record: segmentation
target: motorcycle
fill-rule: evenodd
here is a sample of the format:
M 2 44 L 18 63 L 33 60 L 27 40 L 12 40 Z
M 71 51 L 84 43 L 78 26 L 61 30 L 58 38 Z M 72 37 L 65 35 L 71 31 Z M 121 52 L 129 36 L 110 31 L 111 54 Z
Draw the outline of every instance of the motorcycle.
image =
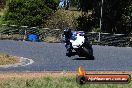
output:
M 84 57 L 91 58 L 92 57 L 93 59 L 93 50 L 92 46 L 89 42 L 87 38 L 83 32 L 82 31 L 80 32 L 81 31 L 75 32 L 73 34 L 73 37 L 70 38 L 68 42 L 67 41 L 65 46 L 68 52 L 68 55 L 69 57 L 73 50 L 78 54 L 76 55 L 79 55 L 80 57 Z

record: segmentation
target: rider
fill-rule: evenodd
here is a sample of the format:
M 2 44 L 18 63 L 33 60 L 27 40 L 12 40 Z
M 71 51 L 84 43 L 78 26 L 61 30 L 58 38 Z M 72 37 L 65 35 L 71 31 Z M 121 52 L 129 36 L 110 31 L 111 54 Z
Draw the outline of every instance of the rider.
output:
M 66 50 L 70 50 L 71 49 L 70 44 L 70 40 L 73 34 L 71 31 L 72 30 L 68 28 L 64 30 L 65 39 L 66 45 L 64 46 L 68 49 Z

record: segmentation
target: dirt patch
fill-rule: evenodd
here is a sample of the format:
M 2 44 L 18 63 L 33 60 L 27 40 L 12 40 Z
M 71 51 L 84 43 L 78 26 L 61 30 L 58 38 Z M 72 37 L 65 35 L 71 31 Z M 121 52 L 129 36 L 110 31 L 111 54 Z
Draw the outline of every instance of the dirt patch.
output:
M 58 38 L 54 36 L 50 37 L 52 36 L 50 36 L 46 37 L 43 41 L 49 43 L 54 43 L 59 42 L 59 38 Z
M 18 63 L 20 60 L 16 57 L 6 54 L 0 54 L 0 65 L 5 65 Z

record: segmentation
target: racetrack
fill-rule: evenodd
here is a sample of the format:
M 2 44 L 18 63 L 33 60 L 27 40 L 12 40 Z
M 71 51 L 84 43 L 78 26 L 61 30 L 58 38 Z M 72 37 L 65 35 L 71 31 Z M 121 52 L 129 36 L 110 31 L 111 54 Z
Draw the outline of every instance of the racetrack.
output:
M 64 44 L 58 43 L 53 43 L 37 42 L 31 43 L 33 42 L 22 41 L 4 40 L 0 40 L 0 53 L 6 53 L 17 56 L 21 57 L 25 57 L 33 60 L 34 62 L 35 63 L 25 66 L 12 67 L 4 68 L 0 67 L 0 71 L 60 71 L 64 70 L 69 71 L 74 71 L 76 70 L 78 66 L 82 65 L 86 70 L 132 70 L 132 48 L 120 47 L 106 46 L 102 46 L 94 45 L 93 48 L 95 60 L 86 60 L 85 58 L 81 58 L 76 55 L 71 57 L 67 57 L 66 54 L 66 50 L 64 46 Z

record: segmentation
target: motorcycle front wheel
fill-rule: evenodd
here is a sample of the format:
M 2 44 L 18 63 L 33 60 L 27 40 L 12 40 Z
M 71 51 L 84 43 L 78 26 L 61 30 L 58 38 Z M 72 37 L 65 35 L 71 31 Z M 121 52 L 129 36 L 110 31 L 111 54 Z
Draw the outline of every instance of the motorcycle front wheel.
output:
M 84 53 L 87 58 L 92 57 L 93 57 L 93 49 L 91 48 L 86 47 L 82 47 Z

